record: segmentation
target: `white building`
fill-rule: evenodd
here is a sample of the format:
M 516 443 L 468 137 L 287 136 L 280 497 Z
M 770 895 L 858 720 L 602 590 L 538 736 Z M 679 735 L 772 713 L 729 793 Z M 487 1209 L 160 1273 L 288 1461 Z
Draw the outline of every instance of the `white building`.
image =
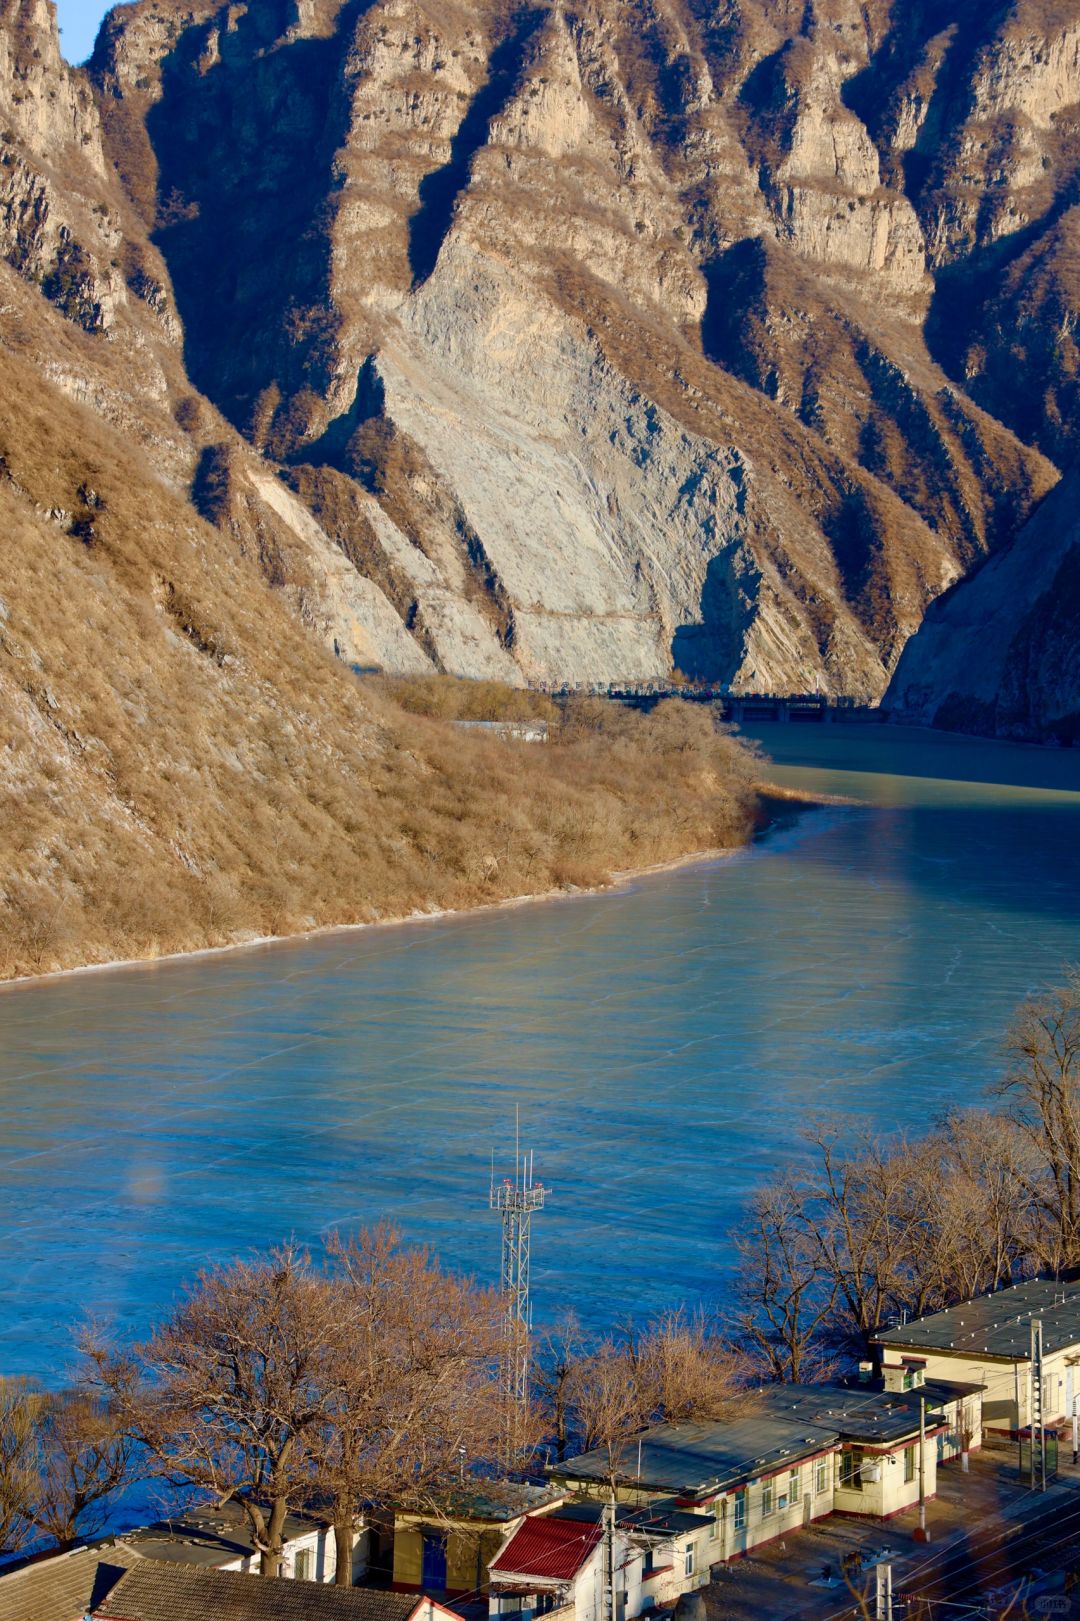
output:
M 609 1556 L 603 1503 L 585 1500 L 567 1504 L 548 1514 L 529 1516 L 507 1539 L 490 1566 L 489 1615 L 523 1621 L 550 1615 L 562 1621 L 603 1621 L 606 1560 Z M 672 1504 L 653 1503 L 636 1506 L 616 1505 L 610 1546 L 617 1621 L 632 1621 L 646 1610 L 669 1607 L 683 1593 L 705 1584 L 709 1580 L 708 1528 L 700 1516 L 680 1510 Z
M 260 1557 L 241 1506 L 232 1500 L 220 1507 L 200 1505 L 146 1527 L 124 1533 L 122 1541 L 143 1557 L 195 1565 L 208 1569 L 249 1573 L 259 1571 Z M 325 1583 L 334 1582 L 336 1571 L 336 1546 L 332 1530 L 305 1517 L 289 1514 L 284 1525 L 284 1549 L 281 1571 L 283 1577 Z M 368 1564 L 368 1533 L 361 1527 L 354 1540 L 352 1586 L 365 1576 Z
M 927 1381 L 963 1381 L 984 1387 L 981 1419 L 988 1432 L 1014 1435 L 1032 1422 L 1032 1324 L 1042 1324 L 1042 1417 L 1046 1425 L 1070 1418 L 1080 1407 L 1080 1283 L 1035 1280 L 1014 1285 L 937 1313 L 880 1332 L 875 1339 L 888 1377 L 890 1365 L 920 1366 Z
M 697 1517 L 703 1526 L 692 1553 L 695 1569 L 724 1563 L 835 1512 L 883 1519 L 936 1495 L 938 1466 L 979 1435 L 979 1386 L 971 1382 L 923 1381 L 921 1371 L 898 1366 L 887 1387 L 867 1380 L 807 1386 L 773 1385 L 758 1392 L 729 1420 L 659 1425 L 628 1441 L 616 1471 L 619 1503 L 636 1506 L 670 1504 Z M 605 1450 L 561 1462 L 551 1473 L 568 1489 L 600 1500 L 607 1494 L 610 1462 Z

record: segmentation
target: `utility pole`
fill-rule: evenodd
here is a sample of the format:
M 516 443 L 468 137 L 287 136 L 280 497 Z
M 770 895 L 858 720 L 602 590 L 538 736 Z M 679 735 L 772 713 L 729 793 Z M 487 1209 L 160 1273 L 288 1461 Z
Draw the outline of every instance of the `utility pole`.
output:
M 921 1543 L 928 1543 L 929 1537 L 926 1526 L 925 1454 L 925 1396 L 919 1393 L 919 1441 L 918 1478 L 919 1492 L 918 1496 L 919 1514 L 919 1522 L 913 1539 Z
M 502 1249 L 500 1287 L 506 1302 L 505 1338 L 502 1381 L 507 1403 L 507 1461 L 511 1463 L 520 1449 L 529 1394 L 529 1337 L 531 1326 L 529 1283 L 531 1244 L 531 1220 L 534 1212 L 544 1208 L 547 1190 L 534 1180 L 532 1152 L 520 1149 L 520 1120 L 516 1110 L 514 1176 L 496 1185 L 493 1156 L 489 1198 L 489 1208 L 499 1211 L 502 1223 Z
M 1030 1378 L 1031 1480 L 1032 1489 L 1041 1492 L 1046 1491 L 1046 1451 L 1043 1400 L 1043 1324 L 1041 1318 L 1033 1318 L 1031 1324 Z
M 604 1507 L 604 1563 L 605 1611 L 606 1621 L 618 1621 L 615 1582 L 615 1545 L 616 1499 L 615 1490 L 613 1485 L 610 1500 Z
M 891 1561 L 883 1561 L 876 1566 L 876 1590 L 875 1621 L 893 1621 L 893 1600 L 892 1567 Z

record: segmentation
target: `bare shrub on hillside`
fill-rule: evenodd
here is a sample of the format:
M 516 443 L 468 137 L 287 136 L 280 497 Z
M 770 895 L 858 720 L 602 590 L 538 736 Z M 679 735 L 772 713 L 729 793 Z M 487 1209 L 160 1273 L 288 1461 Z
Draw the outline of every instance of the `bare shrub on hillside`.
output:
M 208 527 L 106 425 L 39 381 L 26 390 L 17 360 L 0 357 L 0 450 L 11 477 L 0 484 L 0 515 L 8 540 L 0 552 L 0 708 L 13 719 L 0 747 L 0 972 L 11 975 L 218 945 L 255 936 L 477 905 L 565 886 L 603 885 L 614 872 L 745 841 L 753 825 L 753 761 L 696 706 L 670 702 L 643 716 L 603 703 L 556 705 L 544 696 L 485 682 L 359 680 L 300 627 L 229 533 Z M 547 719 L 552 742 L 544 747 L 510 743 L 451 725 L 453 718 Z M 89 550 L 43 513 L 75 510 L 87 489 L 95 491 L 95 543 Z

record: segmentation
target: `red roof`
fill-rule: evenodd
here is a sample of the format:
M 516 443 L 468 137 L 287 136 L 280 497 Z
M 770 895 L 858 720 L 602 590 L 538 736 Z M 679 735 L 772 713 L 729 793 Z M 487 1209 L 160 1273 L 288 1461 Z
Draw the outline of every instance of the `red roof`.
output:
M 524 1575 L 556 1581 L 570 1581 L 575 1577 L 602 1539 L 603 1527 L 599 1524 L 542 1516 L 527 1516 L 509 1542 L 492 1563 L 490 1571 L 496 1577 L 502 1572 L 517 1576 Z

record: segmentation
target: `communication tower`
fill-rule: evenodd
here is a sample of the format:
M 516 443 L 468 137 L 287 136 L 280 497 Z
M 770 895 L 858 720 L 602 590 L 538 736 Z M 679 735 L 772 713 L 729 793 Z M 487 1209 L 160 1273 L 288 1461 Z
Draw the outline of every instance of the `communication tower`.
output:
M 532 1151 L 521 1151 L 519 1122 L 515 1130 L 515 1162 L 513 1178 L 496 1182 L 493 1155 L 489 1207 L 499 1212 L 502 1224 L 502 1252 L 500 1286 L 506 1302 L 506 1317 L 503 1383 L 509 1401 L 523 1411 L 528 1401 L 529 1341 L 531 1322 L 529 1283 L 532 1215 L 544 1207 L 548 1189 L 534 1179 Z

